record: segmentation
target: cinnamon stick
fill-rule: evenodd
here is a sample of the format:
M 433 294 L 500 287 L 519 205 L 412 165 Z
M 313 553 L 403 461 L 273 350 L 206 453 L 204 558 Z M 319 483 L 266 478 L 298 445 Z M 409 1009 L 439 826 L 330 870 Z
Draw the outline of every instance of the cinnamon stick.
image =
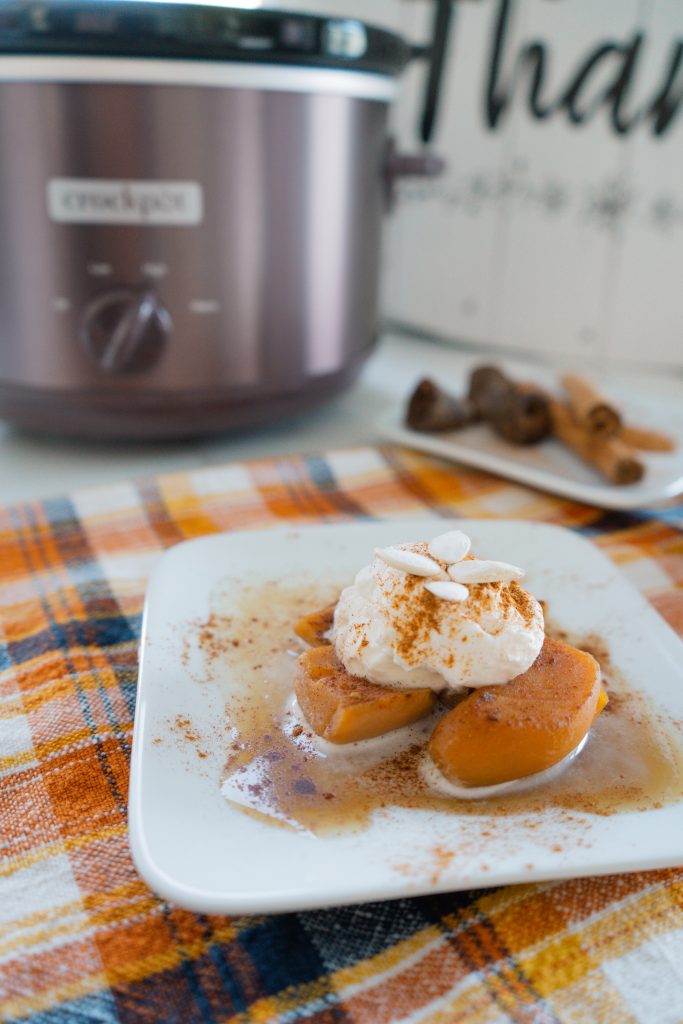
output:
M 509 378 L 496 366 L 482 366 L 475 369 L 470 376 L 469 396 L 480 416 L 488 421 L 495 431 L 505 439 L 519 445 L 535 444 L 547 437 L 551 429 L 551 421 L 547 397 L 540 389 L 531 384 L 515 382 Z
M 487 421 L 495 417 L 501 404 L 507 396 L 511 387 L 511 382 L 498 367 L 490 365 L 482 365 L 474 369 L 471 373 L 469 383 L 468 396 L 475 406 L 480 416 Z
M 585 425 L 577 421 L 572 409 L 566 404 L 551 398 L 550 407 L 554 435 L 589 464 L 596 468 L 611 482 L 618 485 L 625 485 L 637 482 L 643 477 L 644 467 L 632 450 L 618 437 L 601 437 L 586 429 Z
M 426 378 L 419 382 L 409 400 L 406 415 L 406 425 L 412 429 L 425 432 L 432 432 L 459 429 L 474 421 L 477 417 L 474 405 L 468 398 L 459 398 L 446 392 L 431 380 Z
M 579 374 L 566 374 L 560 379 L 567 393 L 569 405 L 577 422 L 589 432 L 605 437 L 615 436 L 621 428 L 621 416 L 618 410 L 599 391 L 589 380 Z
M 625 443 L 633 448 L 644 451 L 659 452 L 673 452 L 676 448 L 676 441 L 671 437 L 657 431 L 632 425 L 624 425 L 619 434 L 620 439 Z

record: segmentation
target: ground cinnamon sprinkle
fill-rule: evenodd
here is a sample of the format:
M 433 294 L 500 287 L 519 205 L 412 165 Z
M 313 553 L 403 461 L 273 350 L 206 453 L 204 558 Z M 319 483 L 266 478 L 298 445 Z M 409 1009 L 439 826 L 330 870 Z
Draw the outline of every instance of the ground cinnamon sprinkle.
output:
M 397 652 L 407 664 L 420 659 L 416 649 L 429 640 L 432 631 L 439 631 L 443 603 L 424 588 L 422 578 L 407 576 L 401 580 L 403 593 L 393 593 L 389 605 L 399 618 L 400 626 L 397 639 Z M 405 590 L 409 595 L 406 603 Z M 411 595 L 410 591 L 418 591 Z
M 206 656 L 210 659 L 217 659 L 225 649 L 228 641 L 235 647 L 239 646 L 239 640 L 229 639 L 226 634 L 232 622 L 231 617 L 212 613 L 205 621 L 199 624 L 198 635 L 199 644 Z
M 196 730 L 189 717 L 179 714 L 175 718 L 171 726 L 172 731 L 178 734 L 187 742 L 193 745 L 197 756 L 203 759 L 207 757 L 207 752 L 203 747 L 203 742 L 202 738 Z
M 423 578 L 407 574 L 389 582 L 387 600 L 390 613 L 394 621 L 397 636 L 396 651 L 406 665 L 415 665 L 423 661 L 425 645 L 429 644 L 432 632 L 441 633 L 454 612 L 451 602 L 442 601 L 425 588 Z M 469 585 L 469 596 L 463 604 L 466 618 L 475 620 L 485 613 L 495 610 L 502 623 L 519 614 L 526 626 L 530 626 L 534 620 L 536 612 L 536 601 L 517 582 L 500 582 Z M 427 554 L 427 544 L 417 544 L 412 547 L 417 553 Z M 360 647 L 367 646 L 367 639 L 364 635 Z M 453 666 L 455 658 L 451 655 L 449 668 Z M 447 563 L 440 563 L 445 570 Z
M 434 867 L 431 879 L 433 885 L 437 884 L 445 870 L 447 870 L 455 856 L 455 851 L 436 844 L 432 851 L 434 859 Z
M 514 607 L 519 613 L 527 625 L 531 624 L 535 615 L 535 601 L 516 581 L 512 581 L 501 593 L 503 608 Z

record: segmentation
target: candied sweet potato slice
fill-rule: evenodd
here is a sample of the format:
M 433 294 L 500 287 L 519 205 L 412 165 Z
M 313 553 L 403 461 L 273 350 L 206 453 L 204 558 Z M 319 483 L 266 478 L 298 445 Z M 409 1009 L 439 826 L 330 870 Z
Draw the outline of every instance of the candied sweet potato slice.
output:
M 507 684 L 476 689 L 440 721 L 429 742 L 429 753 L 444 776 L 455 783 L 474 786 L 489 786 L 526 776 L 543 770 L 558 762 L 577 746 L 607 702 L 607 696 L 601 688 L 599 665 L 591 655 L 561 642 L 546 637 L 542 650 L 532 666 Z
M 326 634 L 331 629 L 336 602 L 320 610 L 304 616 L 294 625 L 294 633 L 311 646 L 324 645 Z
M 337 657 L 333 647 L 327 644 L 307 651 L 298 657 L 294 686 L 299 704 L 307 720 L 315 732 L 323 738 L 335 744 L 344 744 L 375 737 L 399 728 L 421 718 L 433 709 L 436 699 L 432 691 L 423 689 L 395 690 L 379 686 L 348 674 Z

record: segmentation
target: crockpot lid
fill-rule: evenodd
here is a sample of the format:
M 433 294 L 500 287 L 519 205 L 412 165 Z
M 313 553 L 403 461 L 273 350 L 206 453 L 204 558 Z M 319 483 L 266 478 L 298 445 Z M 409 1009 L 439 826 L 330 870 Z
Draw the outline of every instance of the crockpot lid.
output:
M 291 64 L 345 69 L 394 75 L 403 70 L 413 51 L 398 35 L 353 19 L 267 10 L 246 10 L 222 5 L 154 0 L 7 0 L 0 5 L 0 54 L 48 54 L 94 56 L 127 56 Z

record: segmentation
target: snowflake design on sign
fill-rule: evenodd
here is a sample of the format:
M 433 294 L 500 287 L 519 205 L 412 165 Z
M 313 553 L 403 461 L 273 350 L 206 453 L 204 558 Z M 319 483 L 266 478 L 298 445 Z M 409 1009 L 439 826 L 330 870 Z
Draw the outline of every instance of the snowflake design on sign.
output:
M 633 187 L 623 176 L 612 176 L 582 186 L 570 183 L 557 176 L 551 175 L 535 180 L 525 162 L 515 161 L 499 171 L 478 170 L 464 176 L 436 182 L 404 183 L 401 187 L 402 201 L 409 204 L 435 204 L 461 210 L 469 216 L 476 217 L 494 210 L 516 213 L 529 210 L 548 218 L 572 217 L 600 231 L 613 233 L 630 221 L 640 222 L 655 230 L 668 233 L 683 228 L 683 197 L 671 192 L 648 194 Z

